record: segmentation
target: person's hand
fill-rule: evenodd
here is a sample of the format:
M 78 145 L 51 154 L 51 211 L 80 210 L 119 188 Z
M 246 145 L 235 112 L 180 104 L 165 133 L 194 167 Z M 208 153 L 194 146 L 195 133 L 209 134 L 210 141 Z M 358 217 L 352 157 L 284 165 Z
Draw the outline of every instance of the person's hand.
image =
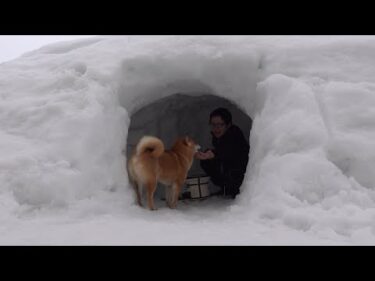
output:
M 210 150 L 206 151 L 208 152 L 204 152 L 198 151 L 195 155 L 195 157 L 200 160 L 206 160 L 211 159 L 215 157 L 214 153 Z

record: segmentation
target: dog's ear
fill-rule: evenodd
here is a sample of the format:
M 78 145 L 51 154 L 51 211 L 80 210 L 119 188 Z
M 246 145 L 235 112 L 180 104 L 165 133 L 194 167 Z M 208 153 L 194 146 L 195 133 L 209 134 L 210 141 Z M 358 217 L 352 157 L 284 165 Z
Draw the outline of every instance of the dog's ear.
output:
M 187 136 L 186 135 L 183 139 L 183 143 L 188 146 L 190 145 L 190 138 Z

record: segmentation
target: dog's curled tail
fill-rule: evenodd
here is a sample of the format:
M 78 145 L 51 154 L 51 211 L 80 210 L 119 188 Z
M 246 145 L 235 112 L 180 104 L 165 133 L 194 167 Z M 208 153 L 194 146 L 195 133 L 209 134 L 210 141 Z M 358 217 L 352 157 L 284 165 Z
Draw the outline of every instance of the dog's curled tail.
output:
M 147 153 L 152 157 L 157 158 L 161 156 L 165 149 L 164 146 L 163 142 L 159 139 L 155 137 L 151 136 L 143 136 L 139 142 L 136 147 L 136 154 L 139 155 Z

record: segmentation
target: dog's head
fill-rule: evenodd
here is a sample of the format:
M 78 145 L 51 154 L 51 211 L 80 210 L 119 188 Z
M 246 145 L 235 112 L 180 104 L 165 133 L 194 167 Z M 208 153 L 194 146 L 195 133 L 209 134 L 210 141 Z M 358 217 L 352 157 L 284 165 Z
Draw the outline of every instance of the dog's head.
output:
M 200 145 L 196 144 L 196 143 L 193 139 L 188 136 L 185 136 L 182 141 L 184 145 L 192 149 L 194 153 L 198 151 L 201 147 Z

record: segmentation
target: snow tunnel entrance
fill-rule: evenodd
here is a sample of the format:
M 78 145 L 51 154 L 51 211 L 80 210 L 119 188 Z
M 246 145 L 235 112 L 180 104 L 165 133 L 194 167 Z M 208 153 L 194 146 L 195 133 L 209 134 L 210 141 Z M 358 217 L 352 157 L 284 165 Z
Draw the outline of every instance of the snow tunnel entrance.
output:
M 246 139 L 249 140 L 250 132 L 252 124 L 251 118 L 235 105 L 228 100 L 208 93 L 178 93 L 158 100 L 139 109 L 131 115 L 130 125 L 128 131 L 126 155 L 128 159 L 140 138 L 145 135 L 152 135 L 158 137 L 164 142 L 166 149 L 170 148 L 178 136 L 190 135 L 203 149 L 212 147 L 209 123 L 209 115 L 216 107 L 225 107 L 232 113 L 233 123 L 240 127 Z M 195 159 L 188 175 L 205 174 L 200 166 L 199 160 Z M 161 199 L 164 195 L 164 187 L 160 184 L 155 193 L 155 197 Z

